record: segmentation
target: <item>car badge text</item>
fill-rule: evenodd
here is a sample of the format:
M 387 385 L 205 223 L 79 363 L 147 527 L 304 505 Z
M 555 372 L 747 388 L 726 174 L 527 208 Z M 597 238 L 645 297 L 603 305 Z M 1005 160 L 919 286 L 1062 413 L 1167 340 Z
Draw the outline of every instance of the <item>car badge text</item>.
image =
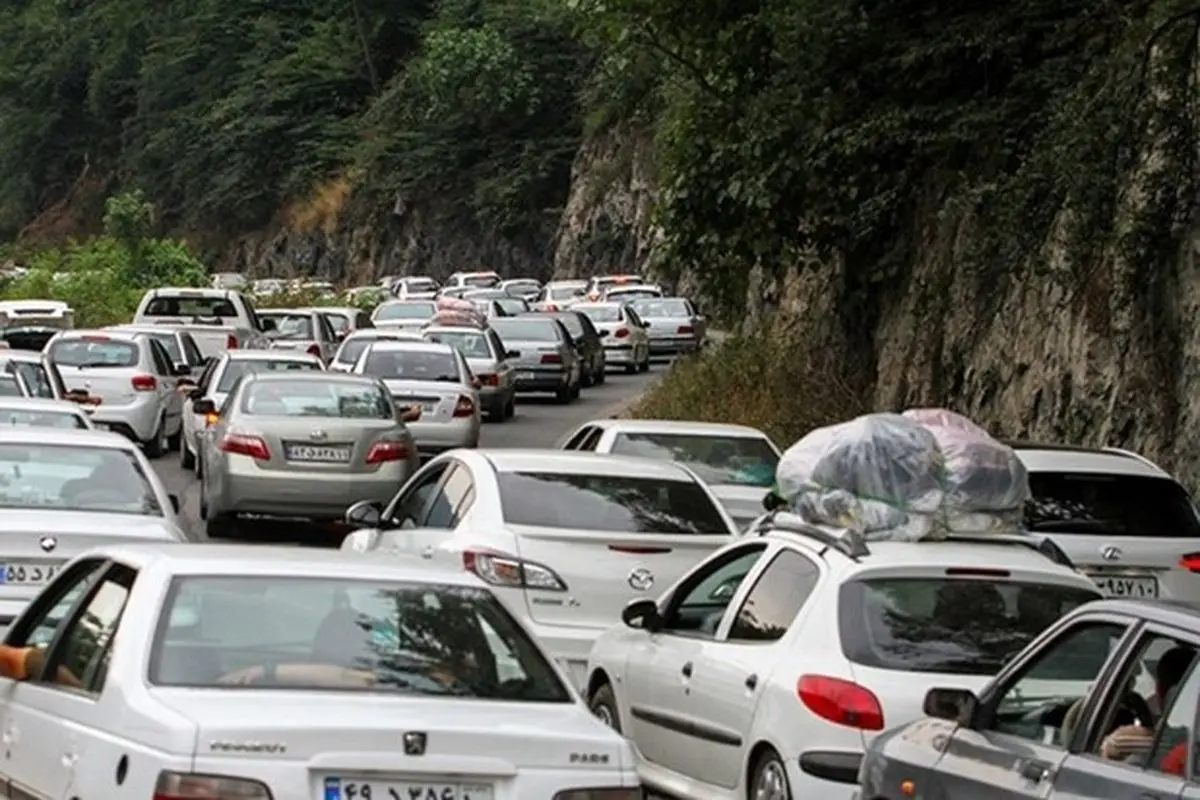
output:
M 427 734 L 423 732 L 405 732 L 402 738 L 403 748 L 405 755 L 414 756 L 425 755 L 427 744 Z

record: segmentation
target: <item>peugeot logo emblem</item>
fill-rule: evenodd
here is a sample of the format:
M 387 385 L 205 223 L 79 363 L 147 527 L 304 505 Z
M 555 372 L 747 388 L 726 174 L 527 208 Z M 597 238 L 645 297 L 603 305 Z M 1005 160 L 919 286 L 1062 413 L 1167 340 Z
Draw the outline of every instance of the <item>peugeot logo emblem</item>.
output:
M 1101 555 L 1104 560 L 1109 561 L 1116 561 L 1120 560 L 1123 554 L 1122 550 L 1118 546 L 1109 545 L 1101 548 Z
M 326 431 L 320 429 L 316 429 L 311 432 L 310 437 L 313 441 L 322 441 L 326 439 L 327 435 Z
M 419 756 L 425 754 L 427 745 L 427 734 L 423 732 L 417 732 L 405 732 L 402 737 L 404 753 L 410 756 Z
M 46 536 L 41 538 L 39 544 L 42 550 L 46 552 L 51 552 L 57 547 L 57 540 L 51 536 Z
M 630 587 L 637 591 L 644 591 L 648 590 L 653 586 L 655 578 L 653 573 L 645 567 L 636 567 L 629 573 L 627 581 Z

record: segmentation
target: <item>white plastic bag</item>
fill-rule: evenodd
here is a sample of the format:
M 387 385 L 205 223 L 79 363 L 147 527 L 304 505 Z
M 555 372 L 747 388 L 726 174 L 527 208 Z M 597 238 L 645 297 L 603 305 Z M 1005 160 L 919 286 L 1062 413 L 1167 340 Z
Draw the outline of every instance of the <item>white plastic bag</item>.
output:
M 777 490 L 789 502 L 794 512 L 811 524 L 854 531 L 872 540 L 899 540 L 912 541 L 936 538 L 943 532 L 938 513 L 943 503 L 942 458 L 934 433 L 920 423 L 897 414 L 868 414 L 845 423 L 814 430 L 790 447 L 781 458 L 777 470 Z
M 935 437 L 943 457 L 943 524 L 952 532 L 1012 532 L 1020 530 L 1025 503 L 1029 496 L 1028 476 L 1025 467 L 1013 450 L 992 437 L 983 429 L 962 415 L 943 409 L 910 409 L 902 415 L 925 426 Z

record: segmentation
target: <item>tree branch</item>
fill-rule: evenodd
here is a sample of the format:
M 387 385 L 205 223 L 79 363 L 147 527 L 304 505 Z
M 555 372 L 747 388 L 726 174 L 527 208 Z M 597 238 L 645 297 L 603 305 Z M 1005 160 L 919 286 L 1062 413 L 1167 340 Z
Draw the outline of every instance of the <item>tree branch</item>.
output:
M 644 31 L 634 32 L 634 38 L 684 69 L 702 90 L 716 98 L 724 99 L 724 94 L 717 89 L 708 79 L 701 68 L 672 49 L 663 44 L 655 37 Z

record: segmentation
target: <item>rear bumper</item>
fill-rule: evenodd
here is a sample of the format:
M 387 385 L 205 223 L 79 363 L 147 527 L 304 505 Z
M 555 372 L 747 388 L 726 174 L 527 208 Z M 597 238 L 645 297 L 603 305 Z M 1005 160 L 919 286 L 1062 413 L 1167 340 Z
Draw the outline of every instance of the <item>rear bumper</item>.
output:
M 298 473 L 257 470 L 257 475 L 237 470 L 226 475 L 219 489 L 210 482 L 208 501 L 210 514 L 233 513 L 334 520 L 341 519 L 349 506 L 360 501 L 369 501 L 386 505 L 417 467 L 418 462 L 414 455 L 408 462 L 387 464 L 372 474 Z
M 444 422 L 418 422 L 407 423 L 407 427 L 415 442 L 418 452 L 423 455 L 458 448 L 475 448 L 478 444 L 480 433 L 480 416 L 476 414 L 470 417 L 459 418 Z
M 558 369 L 552 370 L 520 367 L 515 370 L 515 384 L 517 392 L 554 392 L 563 387 L 570 385 L 572 372 L 568 369 Z
M 799 765 L 802 772 L 807 776 L 840 785 L 858 786 L 858 774 L 863 758 L 863 753 L 850 751 L 812 750 L 800 754 Z
M 146 442 L 152 438 L 157 427 L 161 410 L 155 398 L 128 405 L 109 405 L 102 403 L 96 407 L 91 417 L 93 423 L 100 427 L 111 429 L 140 442 Z
M 534 634 L 581 692 L 586 688 L 588 658 L 595 641 L 606 628 L 600 627 L 569 626 L 541 624 L 526 617 L 526 622 Z
M 692 336 L 674 338 L 670 337 L 658 338 L 650 338 L 649 349 L 652 355 L 669 355 L 692 352 L 698 349 L 697 340 Z
M 630 364 L 635 363 L 635 351 L 632 344 L 624 345 L 604 346 L 606 365 L 623 364 Z

